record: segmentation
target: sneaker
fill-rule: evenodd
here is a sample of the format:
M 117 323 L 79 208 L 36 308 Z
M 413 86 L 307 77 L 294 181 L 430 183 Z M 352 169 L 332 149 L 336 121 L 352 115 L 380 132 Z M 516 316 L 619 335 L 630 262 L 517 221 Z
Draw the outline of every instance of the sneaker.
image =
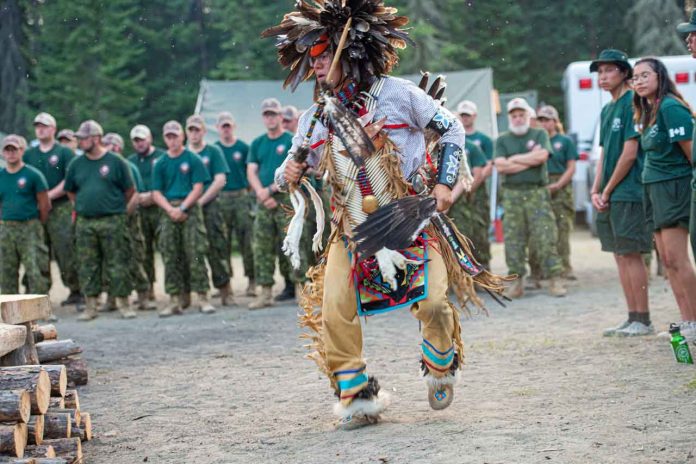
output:
M 631 322 L 627 320 L 617 326 L 612 328 L 608 328 L 603 331 L 603 336 L 607 337 L 616 335 L 616 332 L 622 330 L 626 329 L 631 323 Z
M 654 334 L 654 328 L 652 324 L 646 325 L 642 323 L 637 321 L 633 321 L 630 325 L 625 328 L 621 330 L 616 331 L 615 335 L 620 337 L 641 336 L 651 335 Z

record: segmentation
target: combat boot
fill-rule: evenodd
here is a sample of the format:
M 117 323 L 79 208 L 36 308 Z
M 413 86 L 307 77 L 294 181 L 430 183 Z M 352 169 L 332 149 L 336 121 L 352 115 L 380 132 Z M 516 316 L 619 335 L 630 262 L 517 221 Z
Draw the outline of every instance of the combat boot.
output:
M 95 319 L 98 315 L 97 311 L 98 301 L 98 297 L 86 297 L 85 308 L 83 312 L 78 316 L 77 321 L 89 321 Z
M 558 297 L 562 297 L 566 296 L 567 292 L 566 288 L 563 285 L 560 278 L 556 277 L 551 277 L 549 285 L 548 292 L 550 296 Z
M 250 278 L 248 282 L 248 285 L 246 290 L 245 295 L 251 297 L 255 297 L 257 296 L 255 279 Z
M 512 299 L 516 299 L 521 298 L 524 294 L 524 277 L 520 277 L 516 280 L 505 290 L 504 295 L 508 298 Z
M 178 315 L 182 314 L 182 309 L 180 303 L 179 295 L 171 295 L 169 303 L 165 307 L 159 311 L 158 315 L 163 318 L 168 317 L 174 315 Z
M 291 280 L 286 280 L 284 289 L 281 293 L 276 296 L 275 301 L 279 302 L 281 301 L 294 300 L 296 296 L 295 289 L 295 285 Z
M 137 315 L 131 306 L 127 297 L 120 297 L 115 299 L 116 306 L 122 318 L 127 319 L 134 319 Z
M 148 298 L 149 294 L 147 291 L 138 291 L 137 308 L 139 310 L 156 310 L 157 308 L 156 304 Z
M 221 306 L 231 306 L 235 305 L 233 294 L 229 281 L 227 284 L 219 289 L 220 293 Z
M 207 314 L 211 314 L 215 312 L 215 309 L 209 300 L 207 292 L 198 292 L 198 306 L 201 313 Z M 221 291 L 222 293 L 222 288 Z
M 109 294 L 107 294 L 107 298 L 105 302 L 98 310 L 100 312 L 108 312 L 115 311 L 117 308 L 115 297 Z
M 181 292 L 179 298 L 180 303 L 180 307 L 181 309 L 185 309 L 191 306 L 191 296 L 190 292 Z
M 253 301 L 248 306 L 250 310 L 265 308 L 273 305 L 272 286 L 262 286 L 260 295 Z

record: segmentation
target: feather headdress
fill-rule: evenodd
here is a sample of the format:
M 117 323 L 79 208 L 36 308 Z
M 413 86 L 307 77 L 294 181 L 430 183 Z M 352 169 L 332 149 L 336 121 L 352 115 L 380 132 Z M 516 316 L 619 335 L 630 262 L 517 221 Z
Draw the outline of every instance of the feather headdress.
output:
M 312 56 L 317 56 L 328 48 L 335 51 L 348 18 L 353 18 L 341 58 L 343 73 L 358 83 L 369 80 L 373 76 L 381 76 L 389 73 L 398 61 L 397 50 L 405 48 L 407 44 L 415 45 L 402 28 L 409 22 L 406 16 L 396 16 L 397 9 L 385 6 L 383 0 L 297 0 L 296 10 L 286 14 L 280 24 L 263 31 L 262 38 L 277 37 L 278 60 L 282 66 L 290 69 L 290 73 L 284 83 L 284 87 L 289 87 L 294 91 L 299 83 L 311 77 L 313 73 L 311 62 Z

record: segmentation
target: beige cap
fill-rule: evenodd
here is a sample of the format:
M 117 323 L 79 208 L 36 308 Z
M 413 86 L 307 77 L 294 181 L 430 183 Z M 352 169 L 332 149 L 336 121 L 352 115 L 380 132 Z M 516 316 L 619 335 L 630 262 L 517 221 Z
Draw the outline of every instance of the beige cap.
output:
M 178 121 L 172 120 L 165 123 L 163 127 L 163 135 L 165 136 L 169 134 L 180 135 L 184 133 L 183 129 L 181 125 Z
M 145 125 L 140 124 L 133 127 L 130 132 L 130 139 L 133 140 L 135 139 L 150 140 L 152 139 L 151 130 Z
M 271 113 L 280 114 L 282 111 L 282 107 L 280 103 L 277 99 L 273 98 L 269 98 L 264 100 L 261 104 L 261 113 L 264 114 L 269 112 Z
M 544 118 L 553 120 L 558 121 L 559 117 L 558 111 L 551 105 L 541 107 L 537 113 L 538 118 Z
M 107 144 L 116 145 L 122 148 L 124 147 L 124 143 L 123 139 L 119 134 L 115 133 L 106 133 L 101 141 L 105 144 Z
M 468 100 L 464 100 L 459 103 L 456 110 L 456 113 L 461 115 L 462 114 L 473 115 L 477 114 L 477 105 L 472 101 Z
M 21 136 L 14 134 L 10 134 L 3 138 L 2 143 L 2 150 L 10 146 L 14 147 L 18 149 L 22 149 L 26 147 L 26 141 Z
M 508 114 L 514 110 L 520 109 L 530 112 L 531 108 L 528 104 L 524 98 L 518 98 L 514 98 L 508 102 L 507 109 Z
M 291 105 L 287 105 L 289 106 L 285 106 L 282 110 L 282 118 L 285 120 L 291 120 L 295 119 L 299 117 L 299 112 L 298 110 L 295 106 Z
M 33 123 L 34 125 L 39 124 L 45 125 L 47 126 L 56 127 L 56 121 L 54 117 L 48 113 L 44 112 L 40 112 L 34 119 Z
M 233 116 L 230 112 L 221 112 L 218 116 L 217 121 L 217 125 L 220 126 L 227 124 L 233 125 L 235 124 L 235 120 Z
M 81 123 L 79 128 L 75 135 L 76 137 L 81 138 L 85 138 L 93 136 L 102 136 L 104 133 L 102 128 L 100 124 L 93 120 L 88 120 Z
M 59 140 L 62 139 L 74 140 L 75 138 L 75 134 L 73 130 L 69 129 L 62 129 L 58 134 L 56 138 Z
M 200 130 L 204 130 L 206 126 L 205 121 L 201 115 L 197 114 L 190 116 L 187 119 L 186 124 L 186 128 L 196 128 Z

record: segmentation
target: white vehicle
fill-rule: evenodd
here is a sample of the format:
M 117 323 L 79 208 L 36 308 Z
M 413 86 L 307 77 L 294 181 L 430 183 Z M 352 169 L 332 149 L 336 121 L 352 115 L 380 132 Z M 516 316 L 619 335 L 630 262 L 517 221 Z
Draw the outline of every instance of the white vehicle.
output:
M 589 69 L 591 61 L 580 61 L 569 64 L 564 73 L 562 84 L 565 96 L 565 127 L 567 134 L 576 140 L 580 157 L 573 180 L 573 187 L 576 212 L 585 212 L 588 223 L 593 225 L 592 210 L 589 193 L 594 176 L 594 170 L 599 154 L 599 117 L 603 106 L 611 100 L 611 95 L 599 88 L 597 73 L 590 73 Z M 696 60 L 689 55 L 659 57 L 666 67 L 685 99 L 696 107 Z M 633 65 L 639 58 L 633 58 L 629 60 Z

